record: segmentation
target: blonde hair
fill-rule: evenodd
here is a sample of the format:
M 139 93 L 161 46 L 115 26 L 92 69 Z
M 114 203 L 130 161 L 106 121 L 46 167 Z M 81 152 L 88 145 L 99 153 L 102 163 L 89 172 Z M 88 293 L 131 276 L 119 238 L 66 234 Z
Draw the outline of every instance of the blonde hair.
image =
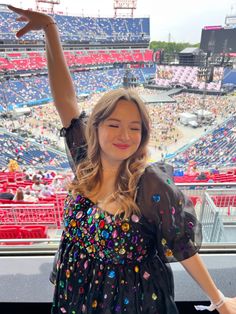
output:
M 124 217 L 127 218 L 133 213 L 140 214 L 140 210 L 135 202 L 137 184 L 146 167 L 148 155 L 147 146 L 150 136 L 150 120 L 149 115 L 144 103 L 138 95 L 137 93 L 130 89 L 117 89 L 104 94 L 94 107 L 86 125 L 85 134 L 87 145 L 87 157 L 77 167 L 76 172 L 77 178 L 69 187 L 72 191 L 73 195 L 80 194 L 87 196 L 94 188 L 98 188 L 101 186 L 102 178 L 102 166 L 100 154 L 100 148 L 98 138 L 98 128 L 99 124 L 110 116 L 115 109 L 118 101 L 121 100 L 126 100 L 135 103 L 140 113 L 142 125 L 141 130 L 141 142 L 136 152 L 131 156 L 122 162 L 118 170 L 115 183 L 115 192 L 105 200 L 106 202 L 115 201 L 119 203 L 120 207 L 115 214 L 125 213 Z

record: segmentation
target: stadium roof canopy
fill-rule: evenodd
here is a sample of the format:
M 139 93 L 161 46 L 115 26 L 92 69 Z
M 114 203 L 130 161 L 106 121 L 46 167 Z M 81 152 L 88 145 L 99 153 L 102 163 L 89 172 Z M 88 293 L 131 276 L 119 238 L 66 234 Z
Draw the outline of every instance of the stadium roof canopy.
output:
M 142 94 L 141 96 L 142 100 L 146 103 L 165 103 L 176 102 L 175 99 L 172 98 L 165 93 L 154 94 L 153 95 L 147 94 Z
M 203 51 L 201 49 L 193 47 L 188 47 L 184 49 L 179 53 L 182 54 L 199 54 L 200 51 Z

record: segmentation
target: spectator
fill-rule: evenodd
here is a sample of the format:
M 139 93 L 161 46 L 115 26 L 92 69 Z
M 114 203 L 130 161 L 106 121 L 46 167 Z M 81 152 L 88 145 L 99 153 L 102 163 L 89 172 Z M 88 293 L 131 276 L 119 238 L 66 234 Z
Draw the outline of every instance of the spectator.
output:
M 36 179 L 32 186 L 32 190 L 39 192 L 41 191 L 44 186 L 45 185 L 41 184 L 41 181 L 37 179 Z
M 46 183 L 45 183 L 38 195 L 38 197 L 43 198 L 51 197 L 53 194 L 49 187 L 50 186 Z
M 196 179 L 199 180 L 206 180 L 207 178 L 206 174 L 203 172 L 201 172 L 197 177 Z
M 19 166 L 17 161 L 12 159 L 10 159 L 8 166 L 9 173 L 10 172 L 15 172 L 19 170 Z
M 13 200 L 18 201 L 23 201 L 24 199 L 24 193 L 22 188 L 18 188 L 15 195 Z
M 35 192 L 30 189 L 30 186 L 28 186 L 25 188 L 24 195 L 24 201 L 33 202 L 37 202 L 38 200 L 37 196 L 36 196 Z

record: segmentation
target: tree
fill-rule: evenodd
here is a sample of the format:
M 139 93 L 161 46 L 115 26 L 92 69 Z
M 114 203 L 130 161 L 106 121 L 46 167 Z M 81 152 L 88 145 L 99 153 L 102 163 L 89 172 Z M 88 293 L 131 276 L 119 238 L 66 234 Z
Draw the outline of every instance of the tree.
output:
M 153 41 L 151 42 L 150 43 L 149 48 L 155 51 L 162 49 L 167 53 L 178 53 L 184 49 L 188 47 L 194 47 L 199 48 L 200 44 L 198 43 L 195 44 L 185 43 L 167 42 L 163 41 Z

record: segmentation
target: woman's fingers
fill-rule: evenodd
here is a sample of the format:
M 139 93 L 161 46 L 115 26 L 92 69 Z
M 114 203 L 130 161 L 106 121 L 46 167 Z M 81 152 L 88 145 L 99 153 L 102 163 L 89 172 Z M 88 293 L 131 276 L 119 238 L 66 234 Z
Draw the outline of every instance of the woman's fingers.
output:
M 8 8 L 16 13 L 20 15 L 25 15 L 26 10 L 21 9 L 13 6 L 12 5 L 8 5 Z
M 33 11 L 25 10 L 9 5 L 8 8 L 19 15 L 16 19 L 16 21 L 23 22 L 28 22 L 24 27 L 19 30 L 16 34 L 17 37 L 21 37 L 27 33 L 33 30 L 38 30 L 43 29 L 43 25 L 45 25 L 48 23 L 47 21 L 49 17 L 47 15 Z
M 19 8 L 15 7 L 11 5 L 8 5 L 8 8 L 12 11 L 20 15 L 16 20 L 21 22 L 25 22 L 29 21 L 29 19 L 26 15 L 25 13 L 28 11 L 24 10 L 23 10 Z M 30 31 L 30 23 L 28 23 L 21 29 L 16 33 L 16 35 L 18 38 L 23 36 L 25 34 Z
M 27 22 L 28 20 L 28 18 L 24 16 L 21 16 L 17 18 L 16 21 L 23 22 Z
M 30 31 L 31 29 L 30 23 L 26 24 L 23 28 L 19 30 L 16 34 L 17 37 L 21 37 Z

